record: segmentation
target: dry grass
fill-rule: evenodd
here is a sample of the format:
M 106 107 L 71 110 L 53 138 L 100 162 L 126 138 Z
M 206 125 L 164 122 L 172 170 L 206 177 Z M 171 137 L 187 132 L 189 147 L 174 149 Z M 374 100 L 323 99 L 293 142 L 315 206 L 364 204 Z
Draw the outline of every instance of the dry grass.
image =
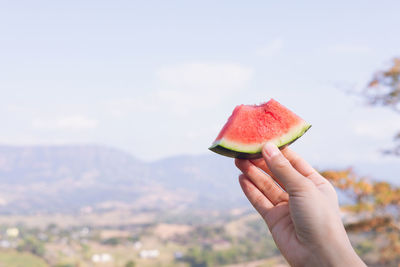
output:
M 156 236 L 164 240 L 171 238 L 177 235 L 183 235 L 188 233 L 194 228 L 188 225 L 170 224 L 166 224 L 162 223 L 162 224 L 157 225 L 152 232 Z

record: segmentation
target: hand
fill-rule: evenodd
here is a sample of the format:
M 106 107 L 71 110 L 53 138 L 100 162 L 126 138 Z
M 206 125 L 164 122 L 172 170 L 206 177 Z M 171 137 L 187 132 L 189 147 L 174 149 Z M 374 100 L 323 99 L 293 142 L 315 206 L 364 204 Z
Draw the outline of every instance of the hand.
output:
M 281 151 L 273 144 L 267 142 L 262 151 L 263 158 L 255 160 L 244 160 L 236 159 L 235 164 L 244 173 L 238 177 L 240 184 L 246 196 L 265 221 L 278 248 L 291 266 L 365 266 L 352 247 L 346 233 L 340 217 L 337 195 L 332 185 L 305 161 L 289 148 L 285 148 Z

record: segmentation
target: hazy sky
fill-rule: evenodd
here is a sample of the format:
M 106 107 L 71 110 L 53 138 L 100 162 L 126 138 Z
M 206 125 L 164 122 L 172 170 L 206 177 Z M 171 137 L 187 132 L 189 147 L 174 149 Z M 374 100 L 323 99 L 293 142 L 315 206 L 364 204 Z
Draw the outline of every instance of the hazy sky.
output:
M 392 57 L 400 55 L 400 38 L 399 1 L 251 1 L 0 1 L 0 144 L 49 144 L 90 143 L 107 145 L 123 149 L 142 159 L 153 160 L 171 155 L 208 153 L 207 149 L 214 139 L 235 105 L 260 103 L 275 98 L 313 124 L 312 130 L 292 146 L 314 164 L 351 164 L 358 161 L 372 161 L 383 160 L 378 150 L 389 145 L 396 129 L 400 129 L 400 116 L 388 110 L 365 107 L 360 99 L 346 93 L 345 89 L 360 88 L 367 83 L 374 71 L 387 65 Z

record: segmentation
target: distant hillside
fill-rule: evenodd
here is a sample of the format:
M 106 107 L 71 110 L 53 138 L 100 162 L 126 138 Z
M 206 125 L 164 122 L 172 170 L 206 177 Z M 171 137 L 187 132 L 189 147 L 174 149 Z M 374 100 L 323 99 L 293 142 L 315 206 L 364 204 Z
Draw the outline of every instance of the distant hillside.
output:
M 89 146 L 38 146 L 24 147 L 0 146 L 0 213 L 68 212 L 81 210 L 82 208 L 97 209 L 109 208 L 115 205 L 124 205 L 133 209 L 151 209 L 184 207 L 222 207 L 242 204 L 246 203 L 240 191 L 237 181 L 238 172 L 234 167 L 232 159 L 223 158 L 212 154 L 200 156 L 183 156 L 170 158 L 150 163 L 143 162 L 124 152 L 111 147 Z

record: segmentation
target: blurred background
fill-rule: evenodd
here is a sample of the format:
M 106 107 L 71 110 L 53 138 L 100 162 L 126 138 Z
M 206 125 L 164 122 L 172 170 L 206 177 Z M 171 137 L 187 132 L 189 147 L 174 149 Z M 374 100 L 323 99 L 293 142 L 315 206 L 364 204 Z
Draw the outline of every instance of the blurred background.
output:
M 123 1 L 5 1 L 0 2 L 0 240 L 0 266 L 286 266 L 263 223 L 242 194 L 237 181 L 238 171 L 231 160 L 214 154 L 207 150 L 236 104 L 259 104 L 274 97 L 313 125 L 312 129 L 291 147 L 332 181 L 338 192 L 345 224 L 355 249 L 370 266 L 397 266 L 400 262 L 400 142 L 400 58 L 400 36 L 396 31 L 400 26 L 398 1 L 307 1 L 289 3 L 272 1 Z

